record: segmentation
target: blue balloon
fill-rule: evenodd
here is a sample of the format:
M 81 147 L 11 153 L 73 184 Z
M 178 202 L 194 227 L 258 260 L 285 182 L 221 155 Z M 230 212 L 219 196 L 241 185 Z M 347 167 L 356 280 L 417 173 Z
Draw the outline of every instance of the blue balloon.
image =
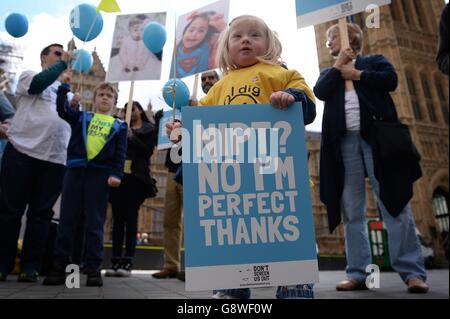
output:
M 12 36 L 16 38 L 19 38 L 25 35 L 28 31 L 28 22 L 27 17 L 23 15 L 18 13 L 12 13 L 6 18 L 5 23 L 5 28 L 8 33 Z
M 143 31 L 142 36 L 143 41 L 148 50 L 155 54 L 161 52 L 166 42 L 167 36 L 166 32 L 165 27 L 160 24 L 156 22 L 151 22 L 147 24 Z
M 177 78 L 175 85 L 176 94 L 175 101 L 175 108 L 180 110 L 183 107 L 188 106 L 190 94 L 189 89 L 185 83 Z M 174 83 L 174 79 L 170 79 L 163 87 L 163 97 L 166 103 L 171 107 L 173 107 L 173 101 Z
M 77 38 L 84 42 L 88 42 L 94 39 L 101 33 L 103 26 L 103 19 L 100 13 L 96 13 L 96 7 L 92 5 L 86 4 L 82 4 L 77 6 L 71 11 L 70 18 L 70 26 L 73 33 Z
M 78 72 L 81 73 L 87 73 L 91 67 L 93 63 L 93 61 L 92 54 L 87 51 L 83 49 L 79 49 L 79 50 L 74 51 L 75 59 L 72 63 L 72 68 Z

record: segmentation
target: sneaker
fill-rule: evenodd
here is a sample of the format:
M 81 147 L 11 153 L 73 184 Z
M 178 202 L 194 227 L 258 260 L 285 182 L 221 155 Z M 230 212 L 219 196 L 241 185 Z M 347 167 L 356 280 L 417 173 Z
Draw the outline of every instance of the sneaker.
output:
M 212 297 L 212 299 L 239 299 L 239 298 L 229 295 L 219 291 L 220 292 L 215 293 Z
M 131 276 L 132 266 L 132 262 L 128 260 L 129 261 L 122 262 L 117 270 L 116 275 L 118 277 L 129 277 Z
M 64 285 L 66 281 L 66 276 L 65 269 L 60 267 L 53 267 L 43 281 L 42 285 L 49 286 L 53 286 Z
M 18 278 L 18 282 L 23 283 L 34 283 L 38 282 L 39 278 L 39 273 L 36 271 L 32 271 L 28 272 L 21 272 Z
M 96 271 L 88 271 L 87 273 L 87 277 L 86 286 L 91 287 L 102 287 L 103 285 L 103 281 L 101 276 L 101 272 L 98 270 L 94 270 Z
M 105 275 L 107 277 L 113 277 L 117 275 L 117 271 L 118 271 L 120 265 L 118 261 L 114 261 L 113 263 L 112 261 L 112 267 L 110 269 L 106 270 Z

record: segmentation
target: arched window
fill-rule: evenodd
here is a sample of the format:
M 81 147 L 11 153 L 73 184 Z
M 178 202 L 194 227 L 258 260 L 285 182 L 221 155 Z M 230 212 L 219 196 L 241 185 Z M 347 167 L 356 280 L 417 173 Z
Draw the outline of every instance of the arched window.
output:
M 431 122 L 435 123 L 437 122 L 436 113 L 434 109 L 431 92 L 428 80 L 427 81 L 426 75 L 422 73 L 421 76 L 423 90 L 426 103 L 429 116 Z
M 423 118 L 417 96 L 417 92 L 415 84 L 409 72 L 405 72 L 408 88 L 410 94 L 414 115 L 416 120 L 422 120 Z
M 432 208 L 433 206 L 433 213 L 440 232 L 449 232 L 449 222 L 448 199 L 448 194 L 439 188 L 433 194 Z
M 409 6 L 407 2 L 409 2 L 406 0 L 401 0 L 400 5 L 401 8 L 404 13 L 405 18 L 406 22 L 408 25 L 412 24 L 413 20 L 413 19 L 410 15 L 410 10 L 408 10 Z
M 423 7 L 423 0 L 419 1 L 420 0 L 412 0 L 414 9 L 416 14 L 418 18 L 419 27 L 425 31 L 428 31 L 427 23 L 425 15 L 426 12 Z
M 435 85 L 438 96 L 440 101 L 441 111 L 444 118 L 444 120 L 448 127 L 449 123 L 449 112 L 448 107 L 446 101 L 446 97 L 443 88 L 441 80 L 438 76 L 435 76 Z
M 394 21 L 402 21 L 401 17 L 401 13 L 400 13 L 398 5 L 399 5 L 399 0 L 393 0 L 391 4 L 391 10 L 392 16 Z

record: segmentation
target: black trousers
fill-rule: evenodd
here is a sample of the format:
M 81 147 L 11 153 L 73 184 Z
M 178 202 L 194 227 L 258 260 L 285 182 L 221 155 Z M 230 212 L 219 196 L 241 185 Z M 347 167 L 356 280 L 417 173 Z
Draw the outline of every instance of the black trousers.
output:
M 138 213 L 140 207 L 145 200 L 148 186 L 134 176 L 129 174 L 125 174 L 120 187 L 111 191 L 110 201 L 112 205 L 113 219 L 113 232 L 112 236 L 113 240 L 112 258 L 119 258 L 124 257 L 129 258 L 133 258 L 135 254 L 137 233 L 138 229 Z M 125 254 L 122 256 L 124 237 L 125 239 Z

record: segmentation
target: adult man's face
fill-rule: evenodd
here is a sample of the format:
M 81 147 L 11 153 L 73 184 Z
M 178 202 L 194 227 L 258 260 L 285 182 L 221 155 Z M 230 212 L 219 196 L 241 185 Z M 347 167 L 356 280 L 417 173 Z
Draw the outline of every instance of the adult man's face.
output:
M 219 80 L 217 74 L 214 72 L 206 72 L 201 75 L 201 83 L 202 89 L 205 94 L 209 93 L 208 92 L 215 83 Z
M 49 48 L 49 53 L 46 55 L 42 56 L 42 64 L 44 70 L 60 61 L 63 54 L 63 48 L 62 48 L 58 46 L 53 46 Z

